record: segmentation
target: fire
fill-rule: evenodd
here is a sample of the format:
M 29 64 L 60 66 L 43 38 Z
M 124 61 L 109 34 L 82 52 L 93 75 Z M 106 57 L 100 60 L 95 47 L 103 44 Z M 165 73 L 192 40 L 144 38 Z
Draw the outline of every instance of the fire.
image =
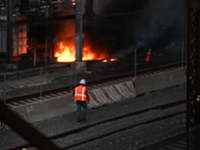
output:
M 57 62 L 72 62 L 76 60 L 75 38 L 75 22 L 74 20 L 70 20 L 63 23 L 59 24 L 57 28 L 58 30 L 55 35 L 56 39 L 60 39 L 56 42 L 55 41 L 54 57 L 57 58 Z M 85 38 L 84 39 L 82 53 L 82 60 L 86 61 L 97 60 L 102 60 L 110 57 L 109 50 L 106 46 L 101 46 L 103 45 L 99 42 L 93 40 L 95 39 L 88 34 L 87 34 Z
M 56 57 L 58 62 L 71 62 L 75 61 L 75 55 L 74 51 L 75 53 L 75 49 L 74 47 L 64 46 L 62 42 L 59 44 L 59 47 L 60 51 L 58 51 L 55 53 L 55 57 Z
M 109 62 L 107 61 L 109 60 L 106 59 L 102 60 L 102 62 Z
M 109 59 L 105 59 L 101 61 L 105 63 L 106 62 L 113 61 L 117 61 L 117 58 L 113 58 Z
M 58 62 L 71 62 L 75 61 L 76 58 L 75 53 L 76 49 L 75 51 L 75 46 L 71 44 L 71 45 L 69 44 L 68 46 L 63 44 L 63 42 L 59 42 L 58 44 L 58 48 L 57 48 L 54 56 L 56 57 Z M 85 46 L 82 51 L 83 52 L 82 57 L 83 55 L 82 60 L 86 61 L 95 60 L 100 60 L 104 59 L 108 57 L 108 53 L 101 53 L 99 52 L 95 53 L 94 50 L 93 52 L 89 46 L 85 47 L 87 46 Z
M 96 53 L 93 53 L 90 49 L 85 47 L 84 49 L 83 47 L 83 58 L 81 58 L 85 61 L 90 60 L 95 60 L 96 59 L 95 54 Z
M 110 61 L 116 61 L 118 59 L 116 58 L 111 58 Z

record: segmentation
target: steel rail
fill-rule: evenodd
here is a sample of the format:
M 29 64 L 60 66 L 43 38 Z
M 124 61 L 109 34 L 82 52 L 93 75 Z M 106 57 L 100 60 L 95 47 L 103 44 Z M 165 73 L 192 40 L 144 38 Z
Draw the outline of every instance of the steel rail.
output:
M 135 111 L 123 114 L 113 117 L 109 118 L 83 126 L 80 127 L 60 134 L 49 137 L 48 138 L 49 140 L 53 140 L 63 138 L 70 135 L 77 133 L 79 133 L 89 128 L 99 125 L 109 122 L 117 120 L 119 120 L 122 118 L 140 114 L 147 112 L 151 110 L 159 109 L 163 109 L 171 107 L 175 107 L 179 105 L 187 103 L 186 102 L 186 100 L 181 100 L 174 102 L 151 107 L 152 108 L 147 108 L 140 110 Z M 158 121 L 162 119 L 166 119 L 177 115 L 182 114 L 186 112 L 186 110 L 178 112 L 172 114 L 159 117 L 149 120 L 138 123 L 130 126 L 113 131 L 107 133 L 103 135 L 98 136 L 85 140 L 82 141 L 65 147 L 61 149 L 66 149 L 80 145 L 88 142 L 102 138 L 113 134 L 119 132 L 135 127 L 139 126 L 153 122 Z M 24 144 L 26 145 L 19 146 L 9 150 L 18 150 L 23 148 L 24 147 L 28 148 L 33 146 L 30 144 Z
M 144 121 L 141 123 L 135 124 L 128 127 L 119 129 L 105 134 L 103 135 L 98 136 L 85 140 L 82 141 L 71 145 L 67 146 L 61 149 L 65 149 L 63 150 L 67 149 L 77 146 L 81 145 L 82 144 L 83 144 L 96 140 L 106 137 L 119 132 L 125 131 L 125 130 L 133 128 L 141 125 L 148 124 L 153 122 L 158 121 L 162 119 L 165 119 L 170 118 L 177 115 L 181 114 L 186 113 L 186 111 L 182 111 L 178 113 L 175 113 L 168 115 L 152 119 L 153 120 Z
M 41 100 L 40 93 L 33 94 L 25 96 L 14 98 L 6 100 L 6 104 L 10 107 L 14 106 L 18 106 L 32 103 L 37 101 L 44 100 L 50 98 L 52 98 L 58 96 L 65 95 L 71 93 L 70 88 L 71 87 L 63 87 L 65 88 L 61 88 L 44 92 L 42 94 L 42 98 Z M 98 85 L 100 88 L 100 83 L 104 86 L 110 83 L 106 83 L 109 81 L 113 81 L 114 82 L 120 80 L 130 80 L 130 78 L 134 78 L 133 74 L 126 74 L 124 75 L 119 76 L 115 77 L 107 78 L 101 80 L 89 82 L 87 85 L 89 87 L 93 85 Z M 169 66 L 171 67 L 157 68 L 156 68 L 152 70 L 141 71 L 138 75 L 139 76 L 144 76 L 150 74 L 161 72 L 163 72 L 167 70 L 171 70 L 179 67 L 181 66 Z

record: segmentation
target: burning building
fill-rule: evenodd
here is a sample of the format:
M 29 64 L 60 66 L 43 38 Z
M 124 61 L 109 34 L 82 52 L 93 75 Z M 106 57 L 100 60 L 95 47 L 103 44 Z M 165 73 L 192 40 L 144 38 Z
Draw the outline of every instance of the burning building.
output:
M 58 30 L 55 36 L 58 40 L 59 38 L 58 42 L 55 43 L 54 52 L 54 57 L 56 57 L 58 62 L 72 62 L 76 60 L 75 51 L 76 53 L 75 44 L 75 23 L 72 19 L 72 21 L 67 21 L 63 23 L 58 25 L 57 28 Z M 99 60 L 104 59 L 109 57 L 109 54 L 107 50 L 103 49 L 104 48 L 100 46 L 100 43 L 95 46 L 95 44 L 88 40 L 87 36 L 86 35 L 84 42 L 82 50 L 82 57 L 83 61 Z
M 1 11 L 0 16 L 0 21 L 1 29 L 0 33 L 1 37 L 0 43 L 1 47 L 0 52 L 2 56 L 6 55 L 6 63 L 14 63 L 17 61 L 29 61 L 33 66 L 37 66 L 37 62 L 43 62 L 43 64 L 58 63 L 63 63 L 76 61 L 77 39 L 77 34 L 81 35 L 81 39 L 82 43 L 81 48 L 83 61 L 100 60 L 105 62 L 109 60 L 115 60 L 119 58 L 132 57 L 136 48 L 138 51 L 138 55 L 146 55 L 146 51 L 150 48 L 154 51 L 162 51 L 168 49 L 180 51 L 181 47 L 181 41 L 185 41 L 186 20 L 186 12 L 182 0 L 170 0 L 166 2 L 162 1 L 153 0 L 126 0 L 122 1 L 118 0 L 110 0 L 103 2 L 100 0 L 86 0 L 80 1 L 82 4 L 82 12 L 78 15 L 76 8 L 77 6 L 73 4 L 71 0 L 55 0 L 50 1 L 46 0 L 17 0 L 12 3 L 8 3 L 8 1 L 1 1 L 0 4 Z M 81 34 L 77 29 L 77 22 L 76 17 L 81 15 L 83 20 L 79 25 L 81 25 L 83 29 Z

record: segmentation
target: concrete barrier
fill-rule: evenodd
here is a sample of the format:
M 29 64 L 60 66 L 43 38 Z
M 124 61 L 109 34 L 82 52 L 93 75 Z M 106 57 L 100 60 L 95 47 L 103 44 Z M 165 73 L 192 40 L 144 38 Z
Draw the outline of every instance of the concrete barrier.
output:
M 113 84 L 108 86 L 103 86 L 103 87 L 91 90 L 90 90 L 89 94 L 90 98 L 89 108 L 93 108 L 98 107 L 104 105 L 110 104 L 118 101 L 123 100 L 128 98 L 137 96 L 135 89 L 134 84 L 132 80 L 128 81 L 122 81 L 118 83 Z
M 90 98 L 89 108 L 93 108 L 98 107 L 116 102 L 122 100 L 133 97 L 153 91 L 186 83 L 186 78 L 185 69 L 179 68 L 171 70 L 167 70 L 163 72 L 159 72 L 142 76 L 139 76 L 135 78 L 130 78 L 130 80 L 122 81 L 117 82 L 106 86 L 102 86 L 98 87 L 94 86 L 89 92 Z M 68 95 L 56 97 L 56 98 L 44 100 L 27 105 L 21 106 L 15 106 L 11 108 L 29 122 L 33 122 L 42 120 L 61 115 L 68 113 L 75 112 L 76 108 L 76 104 L 73 100 L 73 94 L 68 94 Z
M 61 96 L 52 99 L 42 100 L 38 102 L 32 103 L 27 105 L 17 106 L 12 107 L 13 110 L 23 117 L 23 118 L 29 122 L 34 122 L 54 117 L 68 113 L 75 112 L 76 108 L 76 104 L 73 99 L 73 95 L 71 94 L 67 94 L 69 95 Z M 100 88 L 93 88 L 93 89 L 89 91 L 90 101 L 88 105 L 88 108 L 94 108 L 113 103 L 127 98 L 134 97 L 136 96 L 135 87 L 134 89 L 133 81 L 131 80 L 129 81 L 119 82 L 119 83 L 107 86 L 103 86 Z
M 154 91 L 165 88 L 174 86 L 179 85 L 186 83 L 186 76 L 185 69 L 181 68 L 176 68 L 172 70 L 171 69 L 169 70 L 164 71 L 146 75 L 137 77 L 136 78 L 134 82 L 135 82 L 135 87 L 138 95 Z
M 15 106 L 11 108 L 16 112 L 23 118 L 27 121 L 30 122 L 34 122 L 50 118 L 54 117 L 68 113 L 74 112 L 76 108 L 76 105 L 74 101 L 73 100 L 73 96 L 74 95 L 70 94 L 69 95 L 57 97 L 52 99 L 43 100 L 33 103 L 27 105 Z

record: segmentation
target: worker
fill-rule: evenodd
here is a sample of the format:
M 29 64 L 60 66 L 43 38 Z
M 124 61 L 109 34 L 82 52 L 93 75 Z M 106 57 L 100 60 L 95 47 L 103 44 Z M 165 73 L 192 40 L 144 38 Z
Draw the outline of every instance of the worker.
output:
M 73 93 L 74 97 L 74 101 L 76 102 L 77 106 L 76 114 L 77 116 L 77 122 L 86 121 L 87 105 L 87 104 L 89 101 L 88 88 L 86 86 L 86 81 L 85 79 L 81 79 L 78 86 L 74 89 Z

